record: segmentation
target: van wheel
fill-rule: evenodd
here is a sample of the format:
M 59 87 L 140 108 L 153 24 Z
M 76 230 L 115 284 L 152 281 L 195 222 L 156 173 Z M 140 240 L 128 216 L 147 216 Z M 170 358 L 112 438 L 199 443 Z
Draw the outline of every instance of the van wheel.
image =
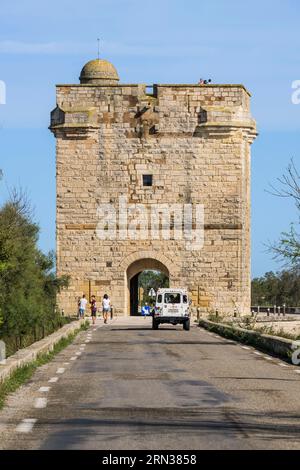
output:
M 187 331 L 191 330 L 190 329 L 190 319 L 186 320 L 183 324 L 183 329 Z
M 152 329 L 157 330 L 159 325 L 157 321 L 153 318 L 152 323 Z

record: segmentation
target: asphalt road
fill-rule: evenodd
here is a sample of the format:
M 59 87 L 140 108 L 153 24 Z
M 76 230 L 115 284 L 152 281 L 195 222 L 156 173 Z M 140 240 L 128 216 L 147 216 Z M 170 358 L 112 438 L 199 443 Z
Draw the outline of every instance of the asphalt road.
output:
M 175 327 L 162 326 L 158 331 L 152 331 L 150 319 L 136 318 L 120 318 L 105 326 L 99 319 L 97 326 L 81 333 L 72 344 L 63 351 L 50 363 L 38 369 L 30 381 L 9 397 L 6 407 L 0 413 L 1 449 L 146 449 L 300 449 L 300 368 L 286 364 L 280 360 L 209 333 L 194 325 L 188 333 L 179 326 Z

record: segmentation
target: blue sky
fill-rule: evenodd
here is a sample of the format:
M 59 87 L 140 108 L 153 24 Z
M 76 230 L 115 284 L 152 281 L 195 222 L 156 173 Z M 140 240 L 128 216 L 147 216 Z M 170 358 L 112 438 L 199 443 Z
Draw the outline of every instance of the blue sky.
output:
M 6 83 L 7 93 L 5 105 L 0 105 L 0 166 L 5 174 L 0 186 L 0 203 L 6 200 L 9 186 L 17 185 L 27 189 L 35 209 L 36 219 L 41 225 L 40 247 L 46 251 L 55 247 L 55 140 L 48 130 L 50 110 L 55 106 L 55 83 L 77 83 L 81 67 L 97 54 L 97 37 L 103 38 L 101 45 L 101 56 L 112 61 L 118 70 L 122 83 L 195 83 L 202 77 L 210 77 L 216 83 L 243 83 L 252 93 L 252 113 L 257 121 L 260 134 L 252 149 L 252 273 L 256 276 L 280 267 L 265 250 L 265 243 L 278 238 L 280 232 L 288 228 L 290 222 L 297 221 L 297 213 L 292 203 L 273 197 L 266 190 L 284 171 L 292 156 L 297 164 L 300 159 L 300 105 L 292 105 L 292 81 L 300 79 L 299 60 L 300 40 L 299 29 L 300 3 L 296 0 L 252 0 L 251 4 L 233 0 L 172 0 L 152 0 L 148 3 L 135 0 L 65 0 L 46 2 L 34 0 L 1 0 L 0 59 L 0 79 Z

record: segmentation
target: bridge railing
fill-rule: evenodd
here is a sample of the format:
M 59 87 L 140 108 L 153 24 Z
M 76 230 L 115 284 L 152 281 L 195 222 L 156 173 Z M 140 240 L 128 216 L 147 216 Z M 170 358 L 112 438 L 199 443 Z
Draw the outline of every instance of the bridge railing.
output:
M 292 315 L 299 314 L 300 316 L 300 306 L 298 307 L 292 307 L 284 305 L 279 306 L 275 305 L 271 306 L 251 306 L 251 312 L 256 313 L 260 313 L 268 315 Z

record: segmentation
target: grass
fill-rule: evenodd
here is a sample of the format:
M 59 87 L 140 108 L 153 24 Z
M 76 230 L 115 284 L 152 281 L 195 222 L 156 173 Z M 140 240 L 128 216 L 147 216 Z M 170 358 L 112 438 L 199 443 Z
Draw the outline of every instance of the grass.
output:
M 33 344 L 33 343 L 43 339 L 53 333 L 75 319 L 72 317 L 60 317 L 54 321 L 54 322 L 43 327 L 39 326 L 39 327 L 36 326 L 32 331 L 28 331 L 26 334 L 14 335 L 11 336 L 3 333 L 0 328 L 0 340 L 4 341 L 6 345 L 6 356 L 7 358 L 15 353 L 19 350 L 28 347 Z
M 273 345 L 272 345 L 261 335 L 265 334 L 271 334 L 270 330 L 266 333 L 266 330 L 260 331 L 257 329 L 249 330 L 251 329 L 244 329 L 244 331 L 237 330 L 237 326 L 241 329 L 241 325 L 237 325 L 222 323 L 208 324 L 203 320 L 200 319 L 199 325 L 210 331 L 214 332 L 227 339 L 238 341 L 238 342 L 252 346 L 258 349 L 272 354 L 277 357 L 281 357 L 289 361 L 290 361 L 292 355 L 292 351 L 288 350 L 288 347 L 283 349 L 279 351 L 274 349 Z M 288 339 L 296 339 L 293 337 L 288 337 L 294 335 L 284 334 L 286 335 L 281 337 Z M 276 332 L 276 336 L 279 336 L 280 332 Z
M 278 329 L 276 329 L 272 326 L 264 326 L 260 327 L 256 327 L 255 330 L 262 334 L 265 334 L 280 337 L 287 339 L 294 340 L 299 340 L 300 336 L 299 335 L 287 332 L 282 328 Z
M 274 328 L 274 326 L 260 325 L 257 321 L 257 316 L 253 317 L 248 315 L 243 317 L 233 319 L 229 317 L 220 315 L 210 314 L 207 319 L 212 322 L 226 325 L 233 328 L 237 327 L 241 328 L 258 333 L 281 337 L 286 339 L 295 340 L 300 340 L 300 335 L 287 332 L 282 328 Z
M 43 354 L 38 355 L 36 359 L 30 363 L 26 365 L 22 366 L 18 368 L 5 380 L 0 384 L 0 409 L 2 409 L 5 403 L 7 396 L 15 391 L 22 385 L 28 381 L 33 375 L 37 368 L 49 362 L 60 352 L 70 344 L 71 344 L 79 332 L 88 328 L 89 323 L 85 322 L 79 329 L 70 334 L 67 338 L 63 338 L 57 342 L 54 346 L 53 350 Z
M 247 344 L 255 346 L 256 342 L 254 340 L 255 336 L 260 334 L 255 331 L 256 335 L 250 336 L 246 331 L 244 332 L 236 330 L 233 325 L 225 324 L 220 323 L 219 325 L 209 325 L 204 322 L 200 320 L 199 325 L 210 331 L 214 332 L 219 334 L 227 339 L 237 340 L 241 342 Z

